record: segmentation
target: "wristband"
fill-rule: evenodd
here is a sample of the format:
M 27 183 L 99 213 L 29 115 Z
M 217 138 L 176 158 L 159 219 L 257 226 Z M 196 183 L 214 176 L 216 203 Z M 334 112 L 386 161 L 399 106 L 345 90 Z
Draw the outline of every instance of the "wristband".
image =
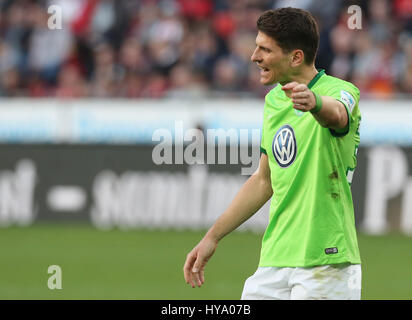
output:
M 312 91 L 314 95 L 316 102 L 315 108 L 311 109 L 310 112 L 314 114 L 314 113 L 318 113 L 322 108 L 322 101 L 321 96 L 316 93 Z

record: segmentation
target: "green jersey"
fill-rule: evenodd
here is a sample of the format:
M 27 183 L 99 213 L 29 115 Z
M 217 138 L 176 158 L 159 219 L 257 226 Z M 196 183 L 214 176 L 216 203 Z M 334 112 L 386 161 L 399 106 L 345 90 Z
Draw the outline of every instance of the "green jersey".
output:
M 361 117 L 358 105 L 359 101 L 359 91 L 353 84 L 328 75 L 327 76 L 322 69 L 308 85 L 311 90 L 322 96 L 330 96 L 342 102 L 346 108 L 349 118 L 348 128 L 340 133 L 321 126 L 310 112 L 302 112 L 293 108 L 291 100 L 278 85 L 267 94 L 265 100 L 261 147 L 261 151 L 268 156 L 273 194 L 270 207 L 269 222 L 263 238 L 259 266 L 290 267 L 305 267 L 348 262 L 354 264 L 360 264 L 360 259 L 354 220 L 354 211 L 350 186 L 356 163 L 356 159 L 359 142 L 359 126 Z

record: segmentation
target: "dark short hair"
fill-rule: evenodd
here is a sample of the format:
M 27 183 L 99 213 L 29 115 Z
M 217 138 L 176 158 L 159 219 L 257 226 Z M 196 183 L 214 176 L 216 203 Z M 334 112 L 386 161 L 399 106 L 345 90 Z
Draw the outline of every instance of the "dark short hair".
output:
M 306 64 L 314 63 L 319 43 L 319 33 L 317 24 L 313 16 L 308 11 L 295 8 L 288 7 L 274 10 L 267 10 L 258 18 L 257 23 L 258 30 L 273 38 L 286 54 L 295 49 L 301 49 L 304 53 L 304 60 Z

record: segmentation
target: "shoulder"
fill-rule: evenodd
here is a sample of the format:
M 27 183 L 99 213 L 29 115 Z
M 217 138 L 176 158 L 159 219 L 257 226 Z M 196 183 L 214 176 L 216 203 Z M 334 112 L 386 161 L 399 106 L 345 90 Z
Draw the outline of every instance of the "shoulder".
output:
M 325 74 L 321 79 L 318 84 L 318 88 L 322 90 L 333 92 L 334 91 L 338 91 L 340 92 L 341 90 L 348 91 L 353 95 L 359 97 L 360 92 L 358 88 L 352 83 L 339 78 L 328 75 Z
M 322 94 L 330 97 L 334 98 L 344 104 L 346 108 L 348 113 L 352 119 L 360 118 L 360 112 L 359 108 L 360 98 L 360 91 L 355 85 L 350 82 L 331 76 L 327 76 L 324 80 L 323 88 L 321 88 Z
M 360 92 L 358 88 L 352 83 L 333 76 L 324 75 L 319 82 L 317 87 L 313 89 L 319 94 L 332 97 L 342 102 L 345 106 L 349 108 L 350 112 L 359 104 L 360 98 Z

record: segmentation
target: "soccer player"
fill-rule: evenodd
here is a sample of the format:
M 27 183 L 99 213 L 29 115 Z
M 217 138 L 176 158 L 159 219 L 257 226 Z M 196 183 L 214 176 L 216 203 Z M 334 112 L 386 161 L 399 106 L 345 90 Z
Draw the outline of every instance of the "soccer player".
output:
M 360 112 L 358 107 L 359 91 L 353 84 L 328 75 L 322 70 L 317 70 L 314 65 L 319 39 L 318 26 L 309 12 L 293 8 L 281 8 L 264 12 L 257 21 L 256 47 L 251 58 L 260 68 L 260 82 L 264 85 L 278 84 L 267 94 L 265 99 L 260 161 L 258 169 L 244 184 L 232 202 L 197 245 L 187 256 L 184 268 L 185 281 L 193 287 L 204 284 L 204 269 L 221 239 L 249 218 L 271 198 L 269 222 L 263 237 L 258 269 L 245 283 L 241 299 L 360 299 L 361 287 L 361 264 L 355 227 L 353 203 L 350 187 L 355 166 L 359 139 Z

